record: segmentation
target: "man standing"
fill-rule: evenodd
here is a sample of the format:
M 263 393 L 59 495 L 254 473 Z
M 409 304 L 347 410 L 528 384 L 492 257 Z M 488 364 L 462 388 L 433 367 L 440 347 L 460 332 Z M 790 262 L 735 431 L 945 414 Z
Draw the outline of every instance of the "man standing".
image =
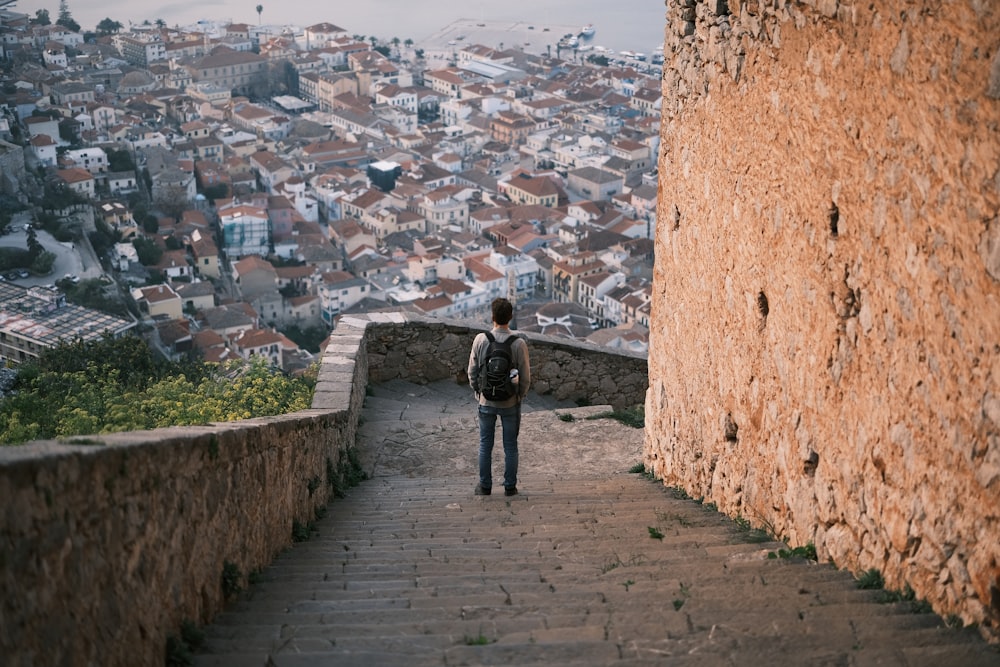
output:
M 529 389 L 531 380 L 528 346 L 522 337 L 516 336 L 511 346 L 512 370 L 517 370 L 514 395 L 505 400 L 490 401 L 484 396 L 486 357 L 491 343 L 486 333 L 479 333 L 474 340 L 467 369 L 470 385 L 477 396 L 480 439 L 478 460 L 479 464 L 479 482 L 475 488 L 475 495 L 490 495 L 492 488 L 492 453 L 495 439 L 496 419 L 500 417 L 505 461 L 503 484 L 506 496 L 517 495 L 518 435 L 520 424 L 520 404 Z M 513 314 L 513 307 L 510 301 L 504 298 L 495 298 L 491 304 L 493 326 L 491 334 L 499 344 L 514 336 L 509 327 Z

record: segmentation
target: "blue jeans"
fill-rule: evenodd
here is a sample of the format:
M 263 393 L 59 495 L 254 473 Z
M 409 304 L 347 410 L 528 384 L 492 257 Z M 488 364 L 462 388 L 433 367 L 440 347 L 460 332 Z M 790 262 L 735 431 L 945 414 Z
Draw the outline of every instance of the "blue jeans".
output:
M 485 491 L 492 488 L 492 454 L 494 446 L 497 416 L 501 422 L 505 463 L 503 484 L 505 488 L 515 487 L 517 482 L 518 456 L 518 436 L 521 416 L 519 404 L 514 406 L 505 408 L 479 405 L 478 409 L 480 437 L 479 454 L 479 475 L 480 485 Z

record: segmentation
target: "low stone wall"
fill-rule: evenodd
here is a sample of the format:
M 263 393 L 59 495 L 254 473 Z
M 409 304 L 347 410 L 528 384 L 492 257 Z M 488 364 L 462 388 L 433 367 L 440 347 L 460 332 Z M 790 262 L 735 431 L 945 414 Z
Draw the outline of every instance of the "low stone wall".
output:
M 586 343 L 569 343 L 564 339 L 517 332 L 528 341 L 532 375 L 531 391 L 563 400 L 573 400 L 583 405 L 610 405 L 617 410 L 644 404 L 648 384 L 646 356 L 627 353 L 617 353 Z M 378 383 L 393 379 L 403 379 L 416 382 L 432 382 L 453 377 L 459 384 L 467 384 L 466 370 L 472 342 L 476 334 L 487 329 L 470 329 L 466 323 L 424 319 L 414 316 L 391 315 L 383 323 L 373 322 L 367 335 L 367 352 L 371 382 Z M 407 323 L 401 327 L 390 320 L 404 316 Z
M 0 449 L 0 653 L 9 667 L 57 664 L 163 665 L 166 642 L 186 620 L 203 625 L 225 606 L 224 575 L 238 585 L 292 544 L 296 527 L 307 526 L 330 500 L 353 445 L 367 383 L 397 378 L 420 382 L 461 375 L 475 331 L 459 325 L 396 314 L 349 318 L 340 324 L 322 358 L 312 409 L 287 415 L 228 423 L 37 442 Z M 645 388 L 645 359 L 533 336 L 529 341 L 538 369 L 537 389 L 593 403 L 641 404 Z M 616 392 L 629 399 L 616 402 Z

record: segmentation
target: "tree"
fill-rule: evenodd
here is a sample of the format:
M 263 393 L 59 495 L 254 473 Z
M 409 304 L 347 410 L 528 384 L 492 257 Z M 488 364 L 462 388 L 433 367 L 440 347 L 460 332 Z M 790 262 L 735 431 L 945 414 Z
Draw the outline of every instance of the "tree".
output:
M 218 183 L 213 185 L 204 187 L 202 193 L 206 198 L 212 201 L 229 197 L 230 193 L 229 186 L 224 183 Z
M 118 172 L 131 171 L 135 170 L 135 164 L 129 151 L 125 149 L 107 149 L 108 167 L 110 172 Z
M 260 4 L 258 4 L 255 9 L 258 14 L 258 22 L 260 26 L 261 20 L 261 15 L 263 10 L 263 6 Z
M 104 18 L 97 24 L 96 28 L 99 34 L 106 35 L 119 32 L 123 26 L 121 23 L 110 18 Z
M 375 48 L 378 42 L 378 41 L 377 37 L 373 35 L 368 39 L 371 43 L 373 49 Z
M 37 234 L 33 225 L 27 229 L 27 247 L 31 261 L 33 261 L 44 252 L 44 248 L 37 238 Z
M 140 263 L 144 266 L 153 266 L 157 264 L 162 257 L 163 251 L 154 241 L 144 237 L 137 237 L 132 242 L 137 254 Z
M 408 48 L 412 47 L 414 43 L 413 39 L 408 38 L 404 41 L 404 45 Z
M 325 327 L 317 326 L 301 328 L 297 325 L 292 325 L 282 330 L 282 333 L 298 345 L 304 349 L 315 354 L 320 351 L 320 345 L 326 338 L 329 334 L 329 330 Z
M 162 30 L 166 27 L 166 23 L 164 19 L 160 18 L 157 18 L 154 23 L 157 28 Z
M 291 60 L 285 60 L 281 68 L 281 81 L 289 95 L 299 95 L 299 72 L 295 67 Z
M 116 315 L 122 317 L 129 317 L 129 312 L 126 304 L 122 299 L 116 288 L 110 288 L 99 279 L 85 279 L 74 285 L 71 280 L 63 279 L 57 281 L 57 285 L 65 292 L 67 301 L 74 304 Z
M 56 257 L 54 253 L 47 251 L 43 251 L 33 260 L 29 268 L 30 271 L 37 275 L 48 275 L 52 270 Z
M 188 193 L 181 185 L 171 185 L 163 188 L 162 189 L 154 202 L 154 206 L 168 216 L 179 221 L 183 213 L 189 206 Z
M 122 234 L 120 230 L 114 229 L 98 216 L 95 221 L 95 230 L 89 233 L 89 237 L 91 245 L 98 257 L 105 257 L 110 253 L 115 243 L 121 242 L 122 238 Z
M 45 183 L 43 191 L 43 197 L 40 203 L 45 210 L 50 211 L 58 211 L 87 201 L 84 197 L 71 188 L 64 182 L 60 180 L 50 180 Z
M 38 9 L 35 14 L 35 18 L 33 22 L 39 25 L 43 26 L 47 26 L 51 24 L 51 21 L 49 11 L 46 9 Z
M 72 17 L 66 0 L 60 0 L 59 9 L 59 17 L 56 22 L 56 24 L 64 27 L 71 31 L 76 32 L 80 32 L 80 26 Z

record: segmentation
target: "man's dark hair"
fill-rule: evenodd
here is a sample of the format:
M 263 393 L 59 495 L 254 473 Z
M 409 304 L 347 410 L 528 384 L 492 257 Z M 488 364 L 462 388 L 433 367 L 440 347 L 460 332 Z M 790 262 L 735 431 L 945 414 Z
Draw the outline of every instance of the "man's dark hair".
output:
M 499 297 L 491 301 L 492 318 L 495 323 L 502 326 L 507 325 L 511 320 L 513 316 L 513 307 L 510 301 L 505 298 Z

